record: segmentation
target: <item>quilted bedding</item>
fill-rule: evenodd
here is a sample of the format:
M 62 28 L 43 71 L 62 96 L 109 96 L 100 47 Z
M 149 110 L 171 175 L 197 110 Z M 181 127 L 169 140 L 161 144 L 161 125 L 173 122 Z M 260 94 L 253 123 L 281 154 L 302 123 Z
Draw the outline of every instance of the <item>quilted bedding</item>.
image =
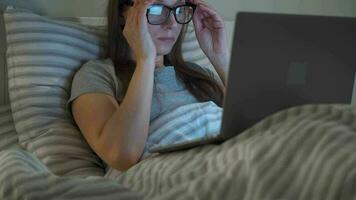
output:
M 0 152 L 0 199 L 16 199 L 20 197 L 28 199 L 37 199 L 42 196 L 50 199 L 205 199 L 283 200 L 306 199 L 318 200 L 335 199 L 356 199 L 356 108 L 348 105 L 305 105 L 284 110 L 266 118 L 249 129 L 219 145 L 213 144 L 201 146 L 186 150 L 162 154 L 155 154 L 142 160 L 124 173 L 104 177 L 69 178 L 55 176 L 31 154 L 23 150 L 17 149 L 4 150 Z

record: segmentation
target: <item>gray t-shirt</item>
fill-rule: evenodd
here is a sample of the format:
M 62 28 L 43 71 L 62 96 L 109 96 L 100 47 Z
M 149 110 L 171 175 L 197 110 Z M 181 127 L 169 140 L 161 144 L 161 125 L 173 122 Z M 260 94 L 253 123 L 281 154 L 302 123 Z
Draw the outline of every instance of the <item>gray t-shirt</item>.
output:
M 118 102 L 122 102 L 124 96 L 123 92 L 124 88 L 123 84 L 120 79 L 116 75 L 114 65 L 110 58 L 102 60 L 91 60 L 84 64 L 75 74 L 72 82 L 71 95 L 66 105 L 71 113 L 71 103 L 78 97 L 86 93 L 102 93 L 110 95 L 115 98 Z M 198 101 L 186 88 L 183 82 L 177 77 L 173 66 L 166 66 L 166 67 L 154 69 L 154 83 L 150 117 L 150 122 L 162 114 L 180 106 L 192 103 L 197 103 Z M 104 162 L 106 172 L 111 168 Z
M 123 90 L 123 85 L 119 78 L 116 76 L 113 62 L 109 58 L 102 60 L 91 60 L 86 63 L 78 70 L 73 79 L 70 98 L 67 102 L 67 107 L 71 112 L 71 106 L 72 101 L 81 95 L 87 93 L 102 93 L 110 95 L 116 98 L 121 103 L 124 97 Z M 166 67 L 154 69 L 154 83 L 152 100 L 150 118 L 150 122 L 161 114 L 183 105 L 199 102 L 186 88 L 183 82 L 177 77 L 173 66 L 164 66 Z

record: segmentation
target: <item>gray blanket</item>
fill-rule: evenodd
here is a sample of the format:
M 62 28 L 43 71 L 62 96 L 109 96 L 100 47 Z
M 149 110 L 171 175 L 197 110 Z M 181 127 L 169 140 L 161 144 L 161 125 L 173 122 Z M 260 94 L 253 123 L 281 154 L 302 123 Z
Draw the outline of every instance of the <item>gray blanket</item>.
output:
M 212 144 L 197 147 L 187 150 L 161 154 L 155 154 L 141 161 L 125 172 L 120 174 L 109 176 L 110 180 L 99 177 L 73 178 L 58 177 L 52 174 L 34 157 L 29 152 L 13 149 L 0 152 L 0 199 L 16 199 L 20 197 L 28 199 L 37 199 L 43 195 L 47 199 L 184 199 L 208 199 L 285 200 L 310 199 L 314 200 L 339 199 L 352 200 L 356 199 L 356 108 L 345 105 L 307 105 L 287 109 L 268 117 L 251 128 L 219 145 Z

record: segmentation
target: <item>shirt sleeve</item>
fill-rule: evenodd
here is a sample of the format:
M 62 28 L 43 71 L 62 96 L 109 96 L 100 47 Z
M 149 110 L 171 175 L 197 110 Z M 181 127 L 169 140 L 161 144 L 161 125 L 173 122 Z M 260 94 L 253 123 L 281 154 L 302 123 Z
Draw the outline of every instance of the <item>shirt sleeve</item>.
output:
M 96 60 L 91 60 L 84 64 L 75 74 L 73 79 L 70 93 L 70 97 L 66 103 L 66 107 L 72 115 L 71 105 L 74 100 L 80 96 L 87 93 L 101 93 L 109 95 L 120 101 L 121 101 L 120 97 L 122 96 L 121 91 L 121 86 L 120 88 L 121 83 L 116 76 L 114 66 L 109 63 Z

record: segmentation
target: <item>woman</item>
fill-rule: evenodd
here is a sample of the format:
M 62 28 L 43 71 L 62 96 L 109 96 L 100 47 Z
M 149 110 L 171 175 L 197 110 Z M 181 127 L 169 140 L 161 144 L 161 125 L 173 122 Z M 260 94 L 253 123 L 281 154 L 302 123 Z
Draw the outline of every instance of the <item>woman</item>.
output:
M 73 116 L 82 133 L 90 146 L 107 165 L 120 171 L 125 171 L 139 161 L 147 139 L 150 122 L 164 112 L 185 104 L 207 101 L 212 101 L 221 107 L 224 94 L 224 86 L 218 83 L 211 72 L 191 63 L 184 62 L 182 58 L 181 45 L 188 21 L 193 20 L 197 38 L 200 46 L 215 68 L 225 86 L 228 57 L 228 50 L 226 42 L 226 36 L 221 17 L 211 8 L 201 0 L 133 0 L 110 0 L 108 7 L 108 50 L 107 59 L 89 61 L 77 72 L 73 80 L 70 102 Z

